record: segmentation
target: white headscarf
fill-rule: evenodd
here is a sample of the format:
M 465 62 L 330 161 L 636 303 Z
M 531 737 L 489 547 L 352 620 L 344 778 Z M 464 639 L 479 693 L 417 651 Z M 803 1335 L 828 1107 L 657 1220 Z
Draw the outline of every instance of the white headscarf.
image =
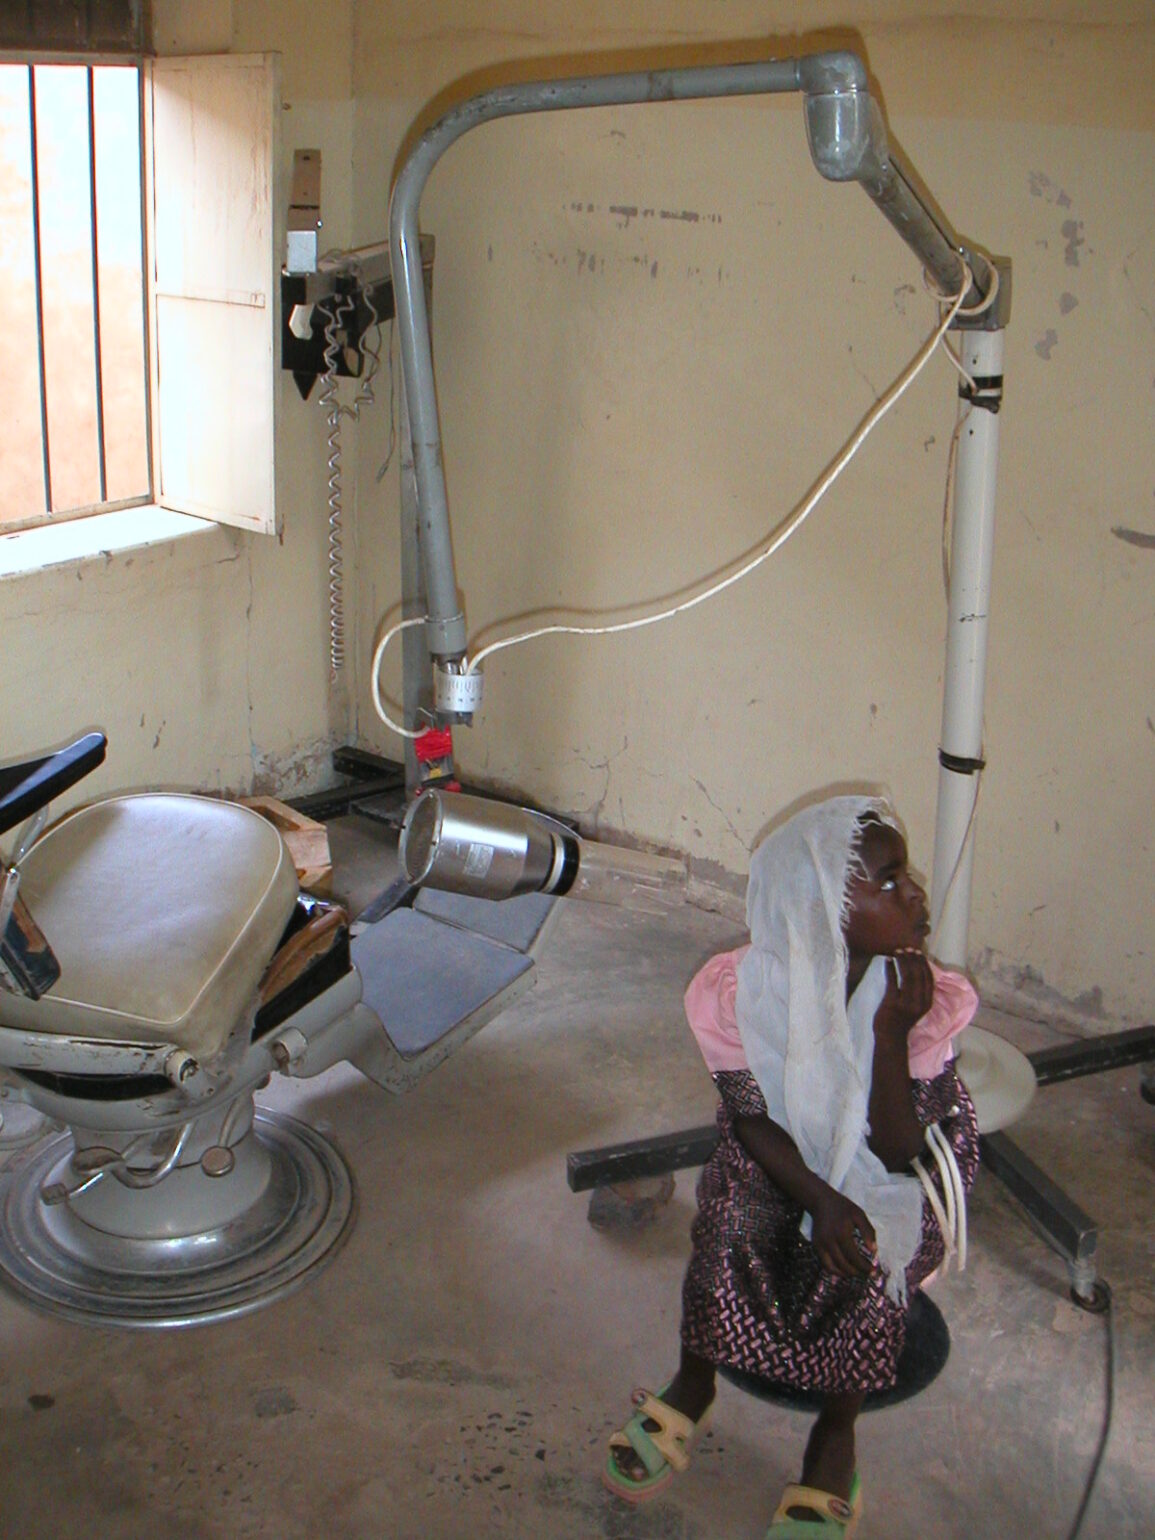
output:
M 867 814 L 897 829 L 897 818 L 885 799 L 842 795 L 801 811 L 773 833 L 753 853 L 747 898 L 747 919 L 752 945 L 739 965 L 735 1015 L 748 1063 L 765 1099 L 769 1116 L 790 1134 L 808 1168 L 867 1212 L 876 1233 L 879 1263 L 887 1277 L 887 1293 L 901 1302 L 906 1297 L 905 1270 L 919 1244 L 923 1191 L 917 1178 L 889 1172 L 866 1144 L 874 1042 L 872 1021 L 886 989 L 885 958 L 874 957 L 849 1003 L 846 999 L 848 953 L 843 935 L 849 877 L 861 867 L 857 847 L 860 819 Z M 802 1232 L 811 1234 L 811 1217 L 805 1215 Z

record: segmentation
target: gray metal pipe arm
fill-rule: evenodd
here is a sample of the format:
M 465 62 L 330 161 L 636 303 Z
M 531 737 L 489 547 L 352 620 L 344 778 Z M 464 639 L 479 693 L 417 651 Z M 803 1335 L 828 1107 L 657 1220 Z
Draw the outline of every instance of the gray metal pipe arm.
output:
M 905 240 L 942 294 L 957 294 L 968 265 L 975 278 L 969 302 L 979 303 L 992 281 L 985 262 L 962 245 L 942 215 L 888 145 L 881 112 L 871 96 L 865 66 L 853 52 L 829 52 L 776 61 L 575 78 L 504 86 L 481 93 L 449 111 L 421 137 L 399 172 L 390 201 L 390 237 L 399 343 L 410 419 L 427 607 L 426 639 L 431 654 L 452 670 L 466 652 L 465 620 L 458 603 L 441 448 L 430 331 L 422 271 L 419 229 L 419 202 L 428 177 L 442 154 L 470 129 L 495 119 L 520 114 L 594 107 L 793 92 L 803 93 L 808 141 L 816 168 L 829 180 L 859 182 Z

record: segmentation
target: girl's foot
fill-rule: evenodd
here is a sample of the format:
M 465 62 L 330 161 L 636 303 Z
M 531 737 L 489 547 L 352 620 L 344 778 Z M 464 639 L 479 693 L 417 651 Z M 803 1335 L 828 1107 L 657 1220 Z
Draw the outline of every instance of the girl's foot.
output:
M 856 1475 L 852 1480 L 849 1499 L 845 1500 L 829 1492 L 807 1486 L 790 1484 L 786 1487 L 764 1540 L 851 1540 L 857 1528 L 862 1509 L 860 1485 Z
M 634 1393 L 639 1412 L 612 1438 L 605 1476 L 611 1490 L 630 1501 L 642 1501 L 655 1494 L 676 1471 L 685 1470 L 694 1438 L 701 1432 L 714 1399 L 714 1374 L 712 1366 L 683 1365 L 673 1379 L 659 1394 Z

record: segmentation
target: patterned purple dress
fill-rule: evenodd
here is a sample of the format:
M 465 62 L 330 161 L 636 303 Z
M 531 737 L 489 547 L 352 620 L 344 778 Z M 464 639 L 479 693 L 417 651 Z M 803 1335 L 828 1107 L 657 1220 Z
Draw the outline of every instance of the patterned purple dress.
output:
M 692 1253 L 683 1288 L 682 1342 L 687 1349 L 714 1363 L 797 1389 L 825 1393 L 884 1390 L 892 1386 L 905 1338 L 907 1309 L 887 1297 L 879 1267 L 866 1279 L 846 1279 L 823 1269 L 813 1245 L 800 1234 L 801 1206 L 776 1187 L 743 1148 L 733 1128 L 736 1116 L 766 1116 L 766 1103 L 749 1070 L 728 1070 L 713 1074 L 721 1099 L 718 1115 L 720 1143 L 703 1171 L 698 1190 L 699 1210 L 691 1231 Z M 972 1188 L 979 1162 L 978 1130 L 973 1104 L 950 1063 L 933 1081 L 914 1080 L 915 1113 L 924 1126 L 937 1121 L 953 1150 L 967 1192 Z M 945 1248 L 933 1211 L 924 1196 L 921 1240 L 905 1274 L 910 1294 L 942 1263 Z M 937 1164 L 930 1158 L 924 1162 L 942 1196 Z

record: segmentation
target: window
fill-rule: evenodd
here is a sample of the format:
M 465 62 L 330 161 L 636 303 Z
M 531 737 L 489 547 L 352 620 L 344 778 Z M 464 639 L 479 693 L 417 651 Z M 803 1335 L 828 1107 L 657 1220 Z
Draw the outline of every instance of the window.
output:
M 0 64 L 0 273 L 9 321 L 0 332 L 0 369 L 11 405 L 3 437 L 1 525 L 7 529 L 108 506 L 150 500 L 141 214 L 140 71 L 132 65 Z
M 151 504 L 267 533 L 275 529 L 274 465 L 275 417 L 280 390 L 275 357 L 278 250 L 274 192 L 278 60 L 264 55 L 118 62 L 0 61 L 0 272 L 8 302 L 8 322 L 0 334 L 0 364 L 11 406 L 0 453 L 0 532 L 115 507 Z

